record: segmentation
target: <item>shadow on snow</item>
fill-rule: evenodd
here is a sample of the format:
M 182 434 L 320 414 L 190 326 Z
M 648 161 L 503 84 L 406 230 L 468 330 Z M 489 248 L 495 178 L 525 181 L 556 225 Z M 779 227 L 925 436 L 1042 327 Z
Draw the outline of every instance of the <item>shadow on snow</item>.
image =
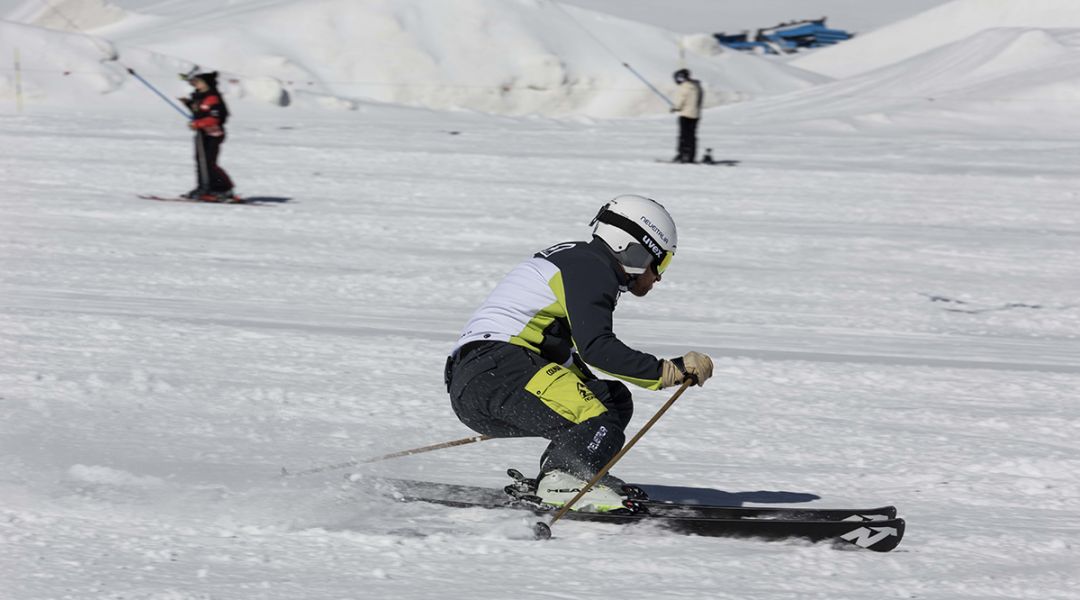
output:
M 707 488 L 701 488 L 645 484 L 637 484 L 645 490 L 651 500 L 695 504 L 702 504 L 732 506 L 741 506 L 745 503 L 774 503 L 781 504 L 805 502 L 809 502 L 820 499 L 819 495 L 802 492 L 776 491 L 761 490 L 757 491 L 731 492 Z

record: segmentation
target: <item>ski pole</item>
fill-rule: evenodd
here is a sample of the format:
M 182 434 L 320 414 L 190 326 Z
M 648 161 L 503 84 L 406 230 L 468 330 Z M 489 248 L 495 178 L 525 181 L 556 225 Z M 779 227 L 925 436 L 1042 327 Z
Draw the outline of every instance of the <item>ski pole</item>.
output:
M 610 47 L 605 44 L 594 34 L 587 28 L 578 21 L 557 1 L 553 1 L 552 5 L 559 10 L 572 22 L 584 31 L 586 35 L 593 39 L 597 44 L 603 48 L 614 58 L 640 80 L 653 92 L 667 103 L 670 107 L 674 107 L 674 103 L 647 80 L 628 63 L 622 60 Z
M 142 83 L 188 120 L 192 119 L 192 115 L 188 113 L 178 106 L 160 91 L 132 69 L 129 67 L 125 67 L 128 73 Z
M 194 136 L 194 140 L 197 151 L 197 157 L 200 179 L 197 187 L 201 189 L 204 184 L 206 186 L 205 191 L 212 190 L 210 174 L 206 158 L 206 150 L 204 146 L 205 139 L 201 130 L 196 130 Z
M 674 108 L 674 104 L 670 99 L 654 86 L 630 65 L 623 61 L 622 65 L 626 68 L 639 79 L 652 91 L 669 105 L 669 107 Z
M 283 467 L 281 473 L 281 477 L 295 477 L 356 466 L 361 464 L 365 464 L 447 448 L 493 439 L 491 435 L 479 435 L 406 450 L 360 460 L 353 460 L 294 472 L 290 472 Z
M 582 497 L 618 462 L 674 403 L 690 385 L 696 382 L 696 378 L 688 375 L 686 379 L 677 391 L 672 396 L 638 432 L 586 485 L 581 488 L 576 495 L 555 514 L 549 523 L 538 521 L 533 528 L 534 535 L 539 539 L 549 539 L 551 535 L 551 526 L 566 514 L 575 503 Z

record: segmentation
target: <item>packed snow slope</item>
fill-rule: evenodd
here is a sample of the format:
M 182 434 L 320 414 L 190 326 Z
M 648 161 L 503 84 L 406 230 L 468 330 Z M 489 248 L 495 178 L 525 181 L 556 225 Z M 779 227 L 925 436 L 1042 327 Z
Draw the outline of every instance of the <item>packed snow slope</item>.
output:
M 222 71 L 237 91 L 274 103 L 297 101 L 351 107 L 359 99 L 444 109 L 460 108 L 498 113 L 612 117 L 666 112 L 667 104 L 625 66 L 625 62 L 668 97 L 675 91 L 670 73 L 683 66 L 691 68 L 707 87 L 706 105 L 715 105 L 808 87 L 828 79 L 784 64 L 721 49 L 709 35 L 681 35 L 653 26 L 546 0 L 349 0 L 237 1 L 223 7 L 215 0 L 150 5 L 135 13 L 104 3 L 56 2 L 54 8 L 29 0 L 3 24 L 0 50 L 9 55 L 23 45 L 27 94 L 40 101 L 57 103 L 55 87 L 69 85 L 68 95 L 90 93 L 146 99 L 146 92 L 123 71 L 127 65 L 154 82 L 176 82 L 176 74 L 195 65 Z M 0 98 L 12 96 L 14 84 L 10 76 L 0 81 Z M 70 35 L 45 35 L 35 25 L 68 30 Z M 45 52 L 34 46 L 47 40 L 53 51 Z M 94 53 L 94 42 L 105 49 Z
M 1079 29 L 1080 25 L 1080 4 L 1072 0 L 955 0 L 885 26 L 849 41 L 822 50 L 797 57 L 791 64 L 836 78 L 843 78 L 863 73 L 907 59 L 936 48 L 961 41 L 988 29 L 1002 28 Z
M 236 114 L 222 160 L 247 196 L 270 197 L 257 206 L 158 203 L 135 198 L 135 192 L 177 192 L 191 186 L 190 135 L 166 113 L 54 113 L 1 117 L 0 294 L 0 575 L 4 598 L 216 599 L 549 598 L 555 593 L 602 597 L 616 585 L 641 597 L 1070 600 L 1080 585 L 1075 523 L 1080 522 L 1080 363 L 1080 232 L 1076 144 L 983 136 L 829 135 L 782 126 L 769 133 L 717 127 L 704 140 L 738 168 L 657 164 L 672 142 L 669 122 L 625 121 L 586 125 L 362 106 L 356 113 L 293 110 L 276 117 Z M 892 555 L 839 551 L 824 546 L 686 537 L 650 530 L 560 522 L 550 544 L 524 540 L 530 520 L 516 514 L 399 503 L 370 489 L 369 474 L 500 486 L 506 466 L 535 470 L 542 440 L 496 440 L 359 468 L 286 479 L 278 475 L 468 436 L 449 407 L 442 381 L 442 362 L 471 311 L 512 265 L 551 243 L 588 236 L 587 221 L 605 200 L 627 191 L 661 198 L 680 224 L 680 253 L 658 287 L 645 299 L 621 298 L 615 329 L 631 345 L 667 358 L 694 349 L 716 357 L 718 375 L 703 388 L 690 390 L 618 465 L 616 474 L 683 498 L 734 503 L 833 506 L 896 503 L 909 523 L 907 539 Z M 635 432 L 669 396 L 669 392 L 636 392 Z

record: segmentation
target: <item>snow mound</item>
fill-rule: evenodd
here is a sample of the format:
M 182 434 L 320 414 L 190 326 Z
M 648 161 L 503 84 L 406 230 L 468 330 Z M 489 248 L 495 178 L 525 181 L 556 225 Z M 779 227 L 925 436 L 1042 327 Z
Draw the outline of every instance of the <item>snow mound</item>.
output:
M 184 94 L 187 88 L 176 77 L 178 66 L 194 64 L 221 71 L 229 86 L 226 92 L 284 106 L 289 97 L 352 108 L 359 102 L 371 101 L 439 109 L 463 109 L 504 114 L 580 115 L 614 117 L 666 112 L 667 105 L 623 65 L 628 64 L 668 96 L 675 92 L 670 73 L 683 66 L 690 67 L 707 88 L 706 104 L 712 106 L 811 87 L 829 79 L 791 66 L 721 49 L 703 36 L 683 36 L 664 29 L 558 3 L 538 0 L 381 0 L 236 1 L 224 6 L 213 0 L 194 0 L 183 3 L 160 3 L 146 8 L 154 14 L 119 13 L 100 1 L 84 3 L 79 22 L 101 24 L 88 31 L 115 44 L 121 63 L 127 64 L 133 54 L 155 64 L 142 75 L 166 88 L 166 95 Z M 56 58 L 45 56 L 24 75 L 35 89 L 59 102 L 81 99 L 87 87 L 74 85 L 67 91 L 40 83 Z M 78 49 L 59 47 L 68 61 L 80 55 L 87 73 L 111 79 L 105 68 L 91 66 L 104 55 L 82 42 Z M 89 88 L 94 92 L 117 91 L 111 82 Z M 0 53 L 13 46 L 6 32 L 0 44 Z M 54 33 L 34 27 L 35 34 L 54 39 Z
M 1076 130 L 1072 116 L 1080 96 L 1080 30 L 1056 30 L 1013 28 L 989 29 L 960 41 L 930 51 L 884 68 L 824 85 L 807 91 L 755 102 L 752 106 L 727 108 L 724 116 L 746 123 L 768 123 L 801 121 L 842 122 L 847 129 L 902 124 L 926 128 L 953 128 L 973 125 L 994 128 L 1003 134 L 1039 131 L 1048 135 Z
M 20 87 L 24 98 L 32 103 L 61 95 L 67 96 L 76 90 L 98 94 L 104 94 L 116 89 L 122 84 L 123 76 L 101 66 L 106 54 L 90 39 L 85 36 L 27 26 L 0 20 L 0 50 L 7 56 L 18 56 L 21 69 L 25 70 L 21 75 L 10 69 L 0 70 L 0 98 L 13 99 Z
M 797 58 L 789 64 L 835 78 L 844 78 L 868 72 L 961 40 L 985 30 L 995 28 L 1080 28 L 1080 2 L 1073 0 L 956 0 L 858 37 L 850 41 Z
M 50 0 L 46 1 L 32 0 L 24 3 L 4 16 L 6 20 L 30 24 L 45 28 L 73 32 L 84 31 L 113 24 L 129 17 L 130 13 L 119 7 L 103 0 Z

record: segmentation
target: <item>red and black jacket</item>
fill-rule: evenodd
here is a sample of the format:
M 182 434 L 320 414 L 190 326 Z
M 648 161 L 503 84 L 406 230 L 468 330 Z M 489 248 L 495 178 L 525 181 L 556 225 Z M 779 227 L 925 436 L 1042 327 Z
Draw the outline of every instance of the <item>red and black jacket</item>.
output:
M 228 109 L 220 93 L 215 88 L 205 92 L 195 92 L 186 102 L 193 114 L 192 123 L 195 128 L 204 134 L 215 137 L 225 136 L 224 126 L 229 114 Z

